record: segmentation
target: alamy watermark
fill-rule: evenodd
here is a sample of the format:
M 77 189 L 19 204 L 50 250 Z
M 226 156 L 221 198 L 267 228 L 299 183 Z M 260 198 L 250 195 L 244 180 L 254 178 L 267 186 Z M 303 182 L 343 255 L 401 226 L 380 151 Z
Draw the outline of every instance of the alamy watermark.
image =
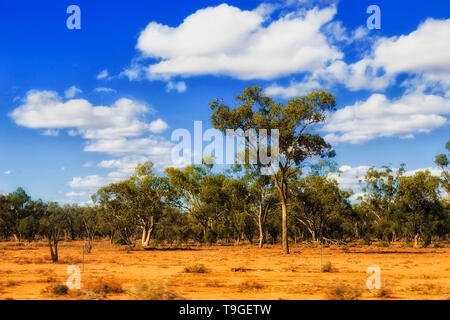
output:
M 369 290 L 377 289 L 377 290 L 381 289 L 381 270 L 379 266 L 373 265 L 367 266 L 366 273 L 370 274 L 370 275 L 366 281 L 366 285 Z
M 69 30 L 77 29 L 81 29 L 81 10 L 79 6 L 75 5 L 71 5 L 67 7 L 66 13 L 71 15 L 67 18 L 66 23 L 66 25 Z
M 381 29 L 381 10 L 379 6 L 375 5 L 371 5 L 367 8 L 366 13 L 372 15 L 367 19 L 366 24 L 366 25 L 369 30 L 376 29 Z

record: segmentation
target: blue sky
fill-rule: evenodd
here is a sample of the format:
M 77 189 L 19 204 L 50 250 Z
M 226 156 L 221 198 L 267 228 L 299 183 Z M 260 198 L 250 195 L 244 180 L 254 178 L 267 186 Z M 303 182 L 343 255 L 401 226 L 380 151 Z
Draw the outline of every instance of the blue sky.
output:
M 339 180 L 344 187 L 354 186 L 356 175 L 362 173 L 366 167 L 390 164 L 395 167 L 405 162 L 409 170 L 433 168 L 434 156 L 442 151 L 449 136 L 448 116 L 450 109 L 450 3 L 444 0 L 428 1 L 378 1 L 352 0 L 330 1 L 158 1 L 4 1 L 0 3 L 0 38 L 2 42 L 0 53 L 0 193 L 11 192 L 20 185 L 36 199 L 83 202 L 100 185 L 125 178 L 136 163 L 148 159 L 154 161 L 159 171 L 170 163 L 171 134 L 176 127 L 192 130 L 194 121 L 201 120 L 208 128 L 210 116 L 209 101 L 222 96 L 228 103 L 247 86 L 257 85 L 282 102 L 316 88 L 324 88 L 335 95 L 339 110 L 320 131 L 335 147 L 343 174 Z M 66 28 L 67 6 L 77 4 L 81 10 L 81 31 Z M 381 29 L 368 29 L 366 8 L 374 3 L 381 8 Z

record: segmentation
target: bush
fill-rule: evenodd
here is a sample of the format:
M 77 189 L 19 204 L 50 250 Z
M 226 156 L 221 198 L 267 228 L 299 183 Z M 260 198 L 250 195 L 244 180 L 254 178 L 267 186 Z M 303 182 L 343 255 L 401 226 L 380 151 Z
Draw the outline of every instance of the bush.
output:
M 372 235 L 370 234 L 365 234 L 363 237 L 364 244 L 365 244 L 369 246 L 371 245 L 372 241 Z
M 68 293 L 69 288 L 65 285 L 55 285 L 51 290 L 52 293 L 56 295 L 67 295 Z
M 346 285 L 341 284 L 331 288 L 328 294 L 328 299 L 331 300 L 358 300 L 362 293 L 359 289 Z
M 330 261 L 327 261 L 322 267 L 322 272 L 329 272 L 329 273 L 333 272 L 337 272 L 337 270 L 332 264 Z
M 94 292 L 94 293 L 104 295 L 114 293 L 123 293 L 124 291 L 121 283 L 115 280 L 110 280 L 106 281 L 106 280 L 101 279 L 87 285 L 88 290 Z
M 194 265 L 187 266 L 184 268 L 184 272 L 187 273 L 207 273 L 207 270 L 203 264 L 192 264 Z

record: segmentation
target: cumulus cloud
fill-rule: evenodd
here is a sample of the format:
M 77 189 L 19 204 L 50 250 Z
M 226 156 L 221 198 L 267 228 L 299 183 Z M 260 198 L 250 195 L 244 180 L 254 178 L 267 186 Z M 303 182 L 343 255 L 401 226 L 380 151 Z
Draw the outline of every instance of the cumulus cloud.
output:
M 305 76 L 304 81 L 293 81 L 286 87 L 275 85 L 269 86 L 268 91 L 280 96 L 287 97 L 302 95 L 305 87 L 310 83 L 317 82 L 326 87 L 339 83 L 354 91 L 363 89 L 372 90 L 383 90 L 395 81 L 399 74 L 408 74 L 416 79 L 414 85 L 429 88 L 438 88 L 447 93 L 450 86 L 450 59 L 447 59 L 450 55 L 450 19 L 438 20 L 429 18 L 423 23 L 419 25 L 417 29 L 408 34 L 389 38 L 383 37 L 374 40 L 369 50 L 361 59 L 351 63 L 347 63 L 342 59 L 338 59 L 317 69 Z M 332 22 L 326 26 L 334 26 L 329 35 L 337 41 L 348 40 L 339 22 Z M 362 39 L 366 34 L 363 29 L 357 28 L 350 39 Z
M 149 130 L 154 133 L 160 133 L 164 131 L 168 128 L 168 124 L 164 121 L 160 119 L 156 119 L 158 120 L 155 120 L 150 123 Z
M 149 107 L 142 103 L 124 98 L 118 100 L 110 106 L 94 106 L 88 101 L 84 99 L 74 99 L 63 101 L 56 92 L 50 91 L 29 91 L 25 99 L 25 103 L 16 108 L 10 115 L 17 124 L 23 126 L 36 129 L 40 128 L 47 129 L 73 129 L 72 134 L 80 134 L 86 138 L 91 139 L 98 139 L 102 138 L 107 139 L 139 136 L 149 130 L 149 125 L 140 120 L 140 115 L 152 111 Z
M 336 111 L 329 119 L 322 130 L 330 133 L 325 136 L 326 140 L 332 143 L 342 142 L 361 143 L 375 138 L 396 136 L 403 137 L 411 137 L 417 132 L 429 132 L 448 123 L 445 115 L 450 113 L 450 99 L 432 94 L 428 95 L 420 92 L 413 92 L 415 93 L 405 94 L 401 98 L 391 100 L 382 94 L 373 94 L 365 101 L 360 101 Z
M 268 14 L 273 10 L 268 6 L 261 6 L 251 11 L 244 10 L 225 4 L 201 9 L 190 15 L 178 26 L 172 27 L 155 22 L 149 23 L 138 38 L 137 48 L 144 58 L 151 58 L 155 61 L 143 68 L 149 79 L 169 79 L 175 76 L 186 76 L 210 74 L 228 75 L 241 79 L 268 79 L 300 72 L 312 71 L 331 61 L 342 58 L 342 53 L 328 42 L 326 36 L 321 32 L 321 27 L 332 20 L 337 10 L 333 5 L 323 9 L 297 10 L 273 19 Z M 135 65 L 124 73 L 135 77 L 139 72 Z
M 144 103 L 125 98 L 119 99 L 109 106 L 95 106 L 85 99 L 74 99 L 64 100 L 54 91 L 38 91 L 34 90 L 28 92 L 22 104 L 10 113 L 10 117 L 19 125 L 35 129 L 46 129 L 42 134 L 55 135 L 61 130 L 67 130 L 70 136 L 79 135 L 86 140 L 84 151 L 108 154 L 118 158 L 100 163 L 99 167 L 114 169 L 105 175 L 91 175 L 74 177 L 67 185 L 73 189 L 65 195 L 72 199 L 82 200 L 102 186 L 128 178 L 138 163 L 149 161 L 154 161 L 156 170 L 161 170 L 171 164 L 171 153 L 172 143 L 164 138 L 156 135 L 162 132 L 168 128 L 168 124 L 159 118 L 148 123 L 144 120 L 146 115 L 153 114 L 154 110 Z M 91 167 L 94 163 L 88 162 L 82 167 Z
M 75 86 L 71 86 L 70 88 L 64 91 L 65 97 L 68 98 L 72 98 L 76 95 L 83 92 L 82 91 L 82 90 Z
M 4 171 L 4 174 L 7 175 L 11 175 L 12 173 L 12 171 L 11 170 L 8 170 Z

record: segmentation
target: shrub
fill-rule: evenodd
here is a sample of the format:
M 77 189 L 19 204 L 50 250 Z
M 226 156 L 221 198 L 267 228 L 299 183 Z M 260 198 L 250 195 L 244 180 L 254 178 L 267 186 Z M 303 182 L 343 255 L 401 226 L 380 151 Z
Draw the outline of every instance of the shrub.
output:
M 330 289 L 328 293 L 328 299 L 331 300 L 358 300 L 362 293 L 359 289 L 346 285 L 340 284 Z
M 123 293 L 124 291 L 121 283 L 115 280 L 108 280 L 108 281 L 101 279 L 98 280 L 92 283 L 88 284 L 88 291 L 91 291 L 97 294 L 106 295 L 106 294 L 117 293 Z
M 329 273 L 333 272 L 337 272 L 337 270 L 332 264 L 330 261 L 327 261 L 322 267 L 322 272 L 329 272 Z
M 369 234 L 365 234 L 363 237 L 364 244 L 368 245 L 369 246 L 371 245 L 372 241 L 372 236 Z
M 187 266 L 184 268 L 184 272 L 187 273 L 207 273 L 207 271 L 206 267 L 202 264 L 192 264 L 194 265 Z
M 57 285 L 53 287 L 52 286 L 51 292 L 56 295 L 67 295 L 68 293 L 69 288 L 65 285 Z

